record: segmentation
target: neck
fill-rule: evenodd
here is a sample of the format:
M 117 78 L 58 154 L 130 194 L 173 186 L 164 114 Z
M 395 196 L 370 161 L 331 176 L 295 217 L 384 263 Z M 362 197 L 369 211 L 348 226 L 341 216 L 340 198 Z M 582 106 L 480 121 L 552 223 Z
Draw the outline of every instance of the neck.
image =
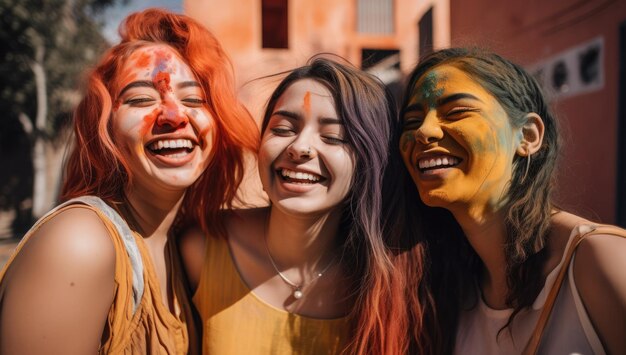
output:
M 472 213 L 467 211 L 464 213 L 457 211 L 453 212 L 455 218 L 463 230 L 466 237 L 473 248 L 480 258 L 484 266 L 481 287 L 484 299 L 487 304 L 495 308 L 505 308 L 508 289 L 506 277 L 506 262 L 505 251 L 506 231 L 504 219 L 500 213 Z
M 266 235 L 268 247 L 274 260 L 283 266 L 296 265 L 301 267 L 314 269 L 320 262 L 324 263 L 328 256 L 332 256 L 336 248 L 335 243 L 339 227 L 340 215 L 339 211 L 331 211 L 317 216 L 299 216 L 287 215 L 275 207 L 271 207 Z
M 184 193 L 165 195 L 159 194 L 158 198 L 152 193 L 143 193 L 141 188 L 133 188 L 125 190 L 125 197 L 128 203 L 127 209 L 134 219 L 144 238 L 166 238 L 170 228 L 174 221 L 183 199 Z

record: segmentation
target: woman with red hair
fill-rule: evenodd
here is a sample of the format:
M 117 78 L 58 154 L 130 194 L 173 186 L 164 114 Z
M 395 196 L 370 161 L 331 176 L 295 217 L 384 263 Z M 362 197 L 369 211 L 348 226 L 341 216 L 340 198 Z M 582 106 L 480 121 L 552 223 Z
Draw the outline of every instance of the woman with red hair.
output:
M 109 50 L 88 77 L 87 92 L 75 112 L 74 119 L 76 141 L 68 161 L 62 198 L 65 202 L 40 220 L 23 239 L 0 276 L 0 354 L 61 353 L 130 353 L 181 354 L 197 351 L 195 333 L 186 327 L 193 325 L 170 236 L 172 225 L 184 218 L 197 219 L 206 233 L 217 233 L 221 228 L 217 215 L 219 209 L 231 202 L 242 177 L 244 151 L 256 149 L 258 136 L 254 121 L 236 98 L 229 60 L 213 35 L 189 17 L 153 9 L 130 15 L 120 29 L 121 42 Z

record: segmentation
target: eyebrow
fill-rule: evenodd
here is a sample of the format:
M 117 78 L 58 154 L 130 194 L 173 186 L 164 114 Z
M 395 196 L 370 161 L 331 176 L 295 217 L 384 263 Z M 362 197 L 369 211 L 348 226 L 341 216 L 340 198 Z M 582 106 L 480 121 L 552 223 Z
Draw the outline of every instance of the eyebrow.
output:
M 157 90 L 153 82 L 146 80 L 136 81 L 130 83 L 123 88 L 118 96 L 122 96 L 128 89 L 139 87 L 144 87 L 151 88 Z M 180 89 L 190 87 L 202 87 L 197 81 L 185 81 L 175 85 Z
M 296 120 L 300 120 L 301 116 L 296 113 L 290 111 L 282 110 L 278 110 L 273 113 L 272 116 L 278 115 L 283 116 L 289 119 Z M 337 124 L 342 125 L 344 124 L 342 120 L 335 118 L 325 117 L 319 118 L 319 122 L 323 125 Z
M 135 81 L 130 83 L 123 88 L 120 92 L 119 96 L 121 96 L 128 90 L 132 88 L 141 87 L 146 87 L 151 88 L 156 90 L 156 89 L 153 82 L 151 81 L 143 80 L 145 81 Z
M 181 88 L 194 87 L 201 87 L 201 85 L 196 81 L 185 81 L 178 84 L 177 87 L 183 89 Z
M 479 98 L 471 94 L 467 93 L 457 93 L 441 98 L 437 100 L 437 106 L 442 106 L 451 102 L 463 99 L 469 99 L 478 101 L 483 102 Z M 412 104 L 408 106 L 403 110 L 404 112 L 419 111 L 423 111 L 424 109 L 422 103 L 415 103 L 417 104 Z
M 467 93 L 456 93 L 458 94 L 453 94 L 446 97 L 440 98 L 437 102 L 437 106 L 441 106 L 454 101 L 464 99 L 469 99 L 481 102 L 483 101 L 471 94 Z

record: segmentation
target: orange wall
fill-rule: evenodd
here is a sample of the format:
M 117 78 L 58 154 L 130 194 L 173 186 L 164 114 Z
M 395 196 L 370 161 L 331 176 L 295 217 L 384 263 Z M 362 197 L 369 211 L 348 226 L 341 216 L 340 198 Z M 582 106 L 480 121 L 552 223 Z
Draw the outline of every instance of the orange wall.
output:
M 448 0 L 429 0 L 425 1 L 403 0 L 394 0 L 395 24 L 395 34 L 381 36 L 361 35 L 356 32 L 356 0 L 289 0 L 289 49 L 261 49 L 261 0 L 185 0 L 184 5 L 185 13 L 197 19 L 215 33 L 233 60 L 241 91 L 240 97 L 256 117 L 260 117 L 267 99 L 277 82 L 270 80 L 257 81 L 250 83 L 250 80 L 289 69 L 305 64 L 308 58 L 319 52 L 329 52 L 338 54 L 358 66 L 362 48 L 393 49 L 400 49 L 402 70 L 407 73 L 417 61 L 418 41 L 417 23 L 422 15 L 434 4 L 434 37 L 435 47 L 444 47 L 449 45 L 449 21 Z
M 448 0 L 394 0 L 394 34 L 380 36 L 362 35 L 356 32 L 357 0 L 289 0 L 289 49 L 261 49 L 261 0 L 186 0 L 183 7 L 185 13 L 197 19 L 216 35 L 232 59 L 237 77 L 240 98 L 259 122 L 267 99 L 281 78 L 253 80 L 264 76 L 288 70 L 305 64 L 312 55 L 321 52 L 336 53 L 360 67 L 361 48 L 400 49 L 401 69 L 405 74 L 417 63 L 418 50 L 418 20 L 433 5 L 433 41 L 436 48 L 449 46 L 449 21 Z M 242 187 L 245 201 L 252 205 L 262 205 L 266 203 L 253 164 Z
M 564 208 L 607 223 L 615 223 L 616 199 L 616 189 L 618 90 L 619 51 L 618 44 L 619 24 L 626 20 L 626 1 L 614 0 L 581 1 L 577 0 L 529 1 L 475 0 L 450 0 L 451 43 L 456 46 L 478 45 L 495 51 L 523 65 L 531 66 L 543 59 L 600 36 L 604 37 L 604 88 L 598 91 L 557 100 L 554 108 L 564 127 L 565 146 L 562 154 L 558 184 L 560 189 L 557 198 Z

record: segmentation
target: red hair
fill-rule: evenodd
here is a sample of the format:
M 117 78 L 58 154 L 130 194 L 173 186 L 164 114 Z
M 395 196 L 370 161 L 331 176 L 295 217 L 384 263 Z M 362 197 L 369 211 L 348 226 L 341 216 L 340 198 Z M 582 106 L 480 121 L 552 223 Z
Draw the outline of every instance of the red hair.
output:
M 187 190 L 181 209 L 189 219 L 195 216 L 203 229 L 212 234 L 220 234 L 224 231 L 218 217 L 219 210 L 232 202 L 243 176 L 245 151 L 255 152 L 258 145 L 258 130 L 253 119 L 236 97 L 232 65 L 216 38 L 205 28 L 190 17 L 158 9 L 149 9 L 128 16 L 120 28 L 121 42 L 106 52 L 100 62 L 88 76 L 86 94 L 74 112 L 74 128 L 76 143 L 68 159 L 61 200 L 66 200 L 77 196 L 94 195 L 106 200 L 116 200 L 122 197 L 123 190 L 132 180 L 132 174 L 123 156 L 113 143 L 110 122 L 113 103 L 117 100 L 119 70 L 134 51 L 140 48 L 155 45 L 167 45 L 176 51 L 187 63 L 199 82 L 207 98 L 207 107 L 215 119 L 215 130 L 210 162 L 204 174 Z

